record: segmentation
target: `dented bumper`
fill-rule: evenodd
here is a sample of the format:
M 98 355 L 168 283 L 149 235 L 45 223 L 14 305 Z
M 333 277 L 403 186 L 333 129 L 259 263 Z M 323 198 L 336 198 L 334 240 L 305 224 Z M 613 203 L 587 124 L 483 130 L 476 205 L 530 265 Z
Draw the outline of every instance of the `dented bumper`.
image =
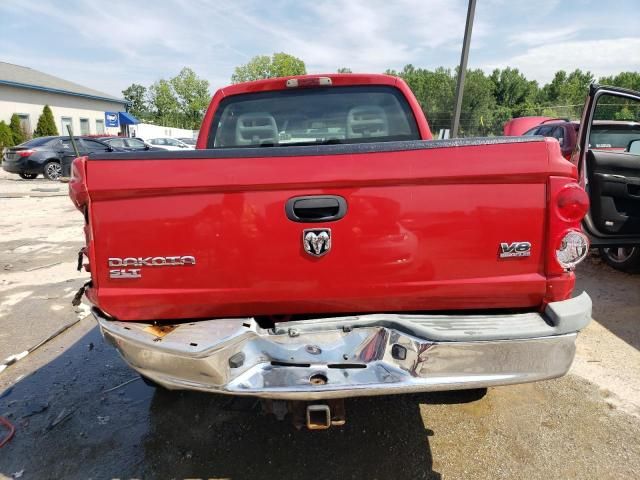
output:
M 185 389 L 286 400 L 314 400 L 374 395 L 475 388 L 528 382 L 559 377 L 567 372 L 573 360 L 577 332 L 589 323 L 591 316 L 591 299 L 584 293 L 570 300 L 550 304 L 543 314 L 531 313 L 512 315 L 368 315 L 281 323 L 269 330 L 261 329 L 253 319 L 211 319 L 159 328 L 143 323 L 113 321 L 94 308 L 104 338 L 115 346 L 127 363 L 141 374 L 170 389 Z

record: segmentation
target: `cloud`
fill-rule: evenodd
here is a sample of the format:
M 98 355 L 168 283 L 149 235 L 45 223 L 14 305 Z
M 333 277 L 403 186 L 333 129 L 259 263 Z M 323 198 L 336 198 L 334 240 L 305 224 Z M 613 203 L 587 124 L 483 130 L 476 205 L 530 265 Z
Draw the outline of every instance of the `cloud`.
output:
M 508 66 L 520 69 L 527 77 L 537 79 L 542 83 L 547 83 L 552 79 L 555 72 L 560 69 L 570 71 L 577 69 L 591 72 L 596 78 L 625 71 L 637 71 L 639 67 L 638 52 L 640 52 L 640 38 L 630 37 L 623 38 L 579 41 L 554 42 L 551 47 L 546 45 L 534 47 L 503 61 L 493 65 L 487 66 L 487 68 L 503 68 Z
M 467 0 L 272 0 L 268 2 L 256 0 L 160 0 L 134 3 L 124 0 L 111 0 L 106 4 L 76 0 L 68 0 L 63 8 L 52 0 L 0 0 L 0 17 L 3 21 L 0 36 L 5 51 L 0 59 L 32 67 L 116 95 L 133 82 L 147 85 L 159 79 L 174 76 L 184 66 L 191 67 L 215 89 L 228 83 L 234 68 L 256 55 L 285 51 L 303 59 L 311 73 L 332 72 L 341 66 L 360 72 L 381 72 L 387 69 L 401 69 L 407 62 L 424 68 L 453 67 L 458 64 L 466 14 Z M 621 0 L 616 9 L 609 9 L 593 17 L 598 0 L 589 0 L 577 11 L 558 0 L 538 0 L 534 9 L 529 1 L 503 0 L 482 0 L 477 6 L 469 67 L 490 69 L 496 66 L 516 66 L 538 81 L 547 81 L 556 70 L 580 67 L 602 75 L 625 69 L 638 70 L 636 21 L 619 5 L 626 5 L 632 11 L 635 0 Z
M 466 12 L 465 8 L 451 8 L 451 2 L 446 0 L 433 0 L 429 2 L 418 0 L 404 0 L 393 2 L 378 0 L 343 0 L 339 1 L 290 2 L 278 5 L 282 8 L 263 10 L 241 6 L 234 8 L 228 6 L 220 13 L 227 23 L 238 25 L 238 30 L 257 40 L 253 52 L 267 54 L 277 51 L 284 51 L 302 58 L 310 71 L 321 72 L 333 71 L 340 66 L 348 66 L 354 70 L 378 72 L 427 58 L 427 50 L 454 46 L 458 48 L 462 38 Z M 484 27 L 480 21 L 476 36 L 481 37 Z M 202 2 L 209 6 L 216 2 Z
M 0 36 L 8 36 L 4 43 L 7 53 L 1 59 L 31 67 L 116 95 L 133 81 L 147 85 L 160 78 L 174 76 L 183 66 L 191 66 L 199 74 L 218 86 L 228 83 L 229 72 L 235 64 L 250 58 L 228 44 L 226 40 L 232 33 L 233 25 L 216 25 L 215 30 L 192 8 L 187 8 L 178 0 L 157 2 L 157 7 L 140 12 L 137 8 L 133 10 L 130 2 L 112 1 L 107 8 L 91 3 L 73 2 L 63 11 L 58 5 L 37 0 L 22 0 L 15 2 L 10 0 L 0 6 L 0 17 L 9 12 L 17 19 L 31 17 L 30 36 L 15 43 L 7 28 L 0 31 Z M 15 29 L 18 23 L 14 21 L 9 25 Z
M 567 27 L 543 31 L 527 32 L 522 32 L 511 35 L 509 37 L 511 44 L 520 45 L 526 45 L 530 46 L 537 45 L 545 45 L 551 43 L 562 41 L 565 41 L 575 36 L 579 30 L 577 27 Z

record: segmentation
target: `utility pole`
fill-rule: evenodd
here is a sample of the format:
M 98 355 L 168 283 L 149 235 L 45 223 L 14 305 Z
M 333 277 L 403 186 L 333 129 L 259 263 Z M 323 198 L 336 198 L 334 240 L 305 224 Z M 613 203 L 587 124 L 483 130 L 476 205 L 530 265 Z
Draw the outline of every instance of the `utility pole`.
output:
M 456 138 L 458 134 L 464 87 L 468 56 L 472 31 L 475 12 L 476 0 L 469 0 L 466 22 L 463 44 L 457 82 L 454 113 L 452 127 L 451 138 Z

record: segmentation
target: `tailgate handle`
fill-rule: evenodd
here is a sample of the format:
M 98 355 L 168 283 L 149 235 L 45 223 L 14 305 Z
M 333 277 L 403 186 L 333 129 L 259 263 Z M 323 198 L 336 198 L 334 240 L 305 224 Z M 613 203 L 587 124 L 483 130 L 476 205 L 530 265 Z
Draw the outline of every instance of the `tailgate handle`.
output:
M 305 223 L 318 222 L 326 222 L 335 221 L 343 218 L 347 210 L 347 206 L 346 201 L 343 197 L 331 195 L 316 195 L 312 196 L 305 196 L 295 197 L 288 200 L 285 206 L 285 210 L 288 218 L 293 221 Z

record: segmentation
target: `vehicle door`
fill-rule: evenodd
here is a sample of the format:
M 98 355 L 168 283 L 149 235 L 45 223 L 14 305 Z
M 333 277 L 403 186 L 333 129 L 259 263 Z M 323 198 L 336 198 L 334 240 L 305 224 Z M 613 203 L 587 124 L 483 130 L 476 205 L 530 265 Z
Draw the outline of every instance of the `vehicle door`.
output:
M 105 143 L 100 142 L 95 140 L 87 139 L 80 139 L 80 143 L 82 143 L 87 153 L 95 153 L 99 152 L 101 153 L 108 152 L 114 150 L 110 146 Z
M 166 139 L 165 140 L 167 145 L 171 147 L 176 150 L 180 149 L 189 148 L 186 146 L 187 145 L 175 139 L 169 138 Z
M 136 138 L 125 138 L 127 139 L 123 139 L 124 144 L 124 148 L 131 150 L 148 150 L 149 148 L 144 142 Z
M 128 149 L 128 145 L 125 143 L 125 139 L 123 138 L 113 138 L 106 141 L 105 142 L 105 143 L 114 148 Z
M 591 85 L 585 106 L 579 133 L 579 147 L 576 152 L 581 182 L 589 195 L 591 203 L 590 211 L 584 222 L 584 228 L 591 237 L 593 245 L 602 247 L 640 245 L 640 92 L 613 87 Z
M 71 139 L 67 138 L 60 141 L 60 149 L 59 153 L 61 158 L 68 155 L 75 155 L 74 148 Z M 75 139 L 76 146 L 80 155 L 86 155 L 88 152 L 86 148 L 80 141 L 80 139 Z

